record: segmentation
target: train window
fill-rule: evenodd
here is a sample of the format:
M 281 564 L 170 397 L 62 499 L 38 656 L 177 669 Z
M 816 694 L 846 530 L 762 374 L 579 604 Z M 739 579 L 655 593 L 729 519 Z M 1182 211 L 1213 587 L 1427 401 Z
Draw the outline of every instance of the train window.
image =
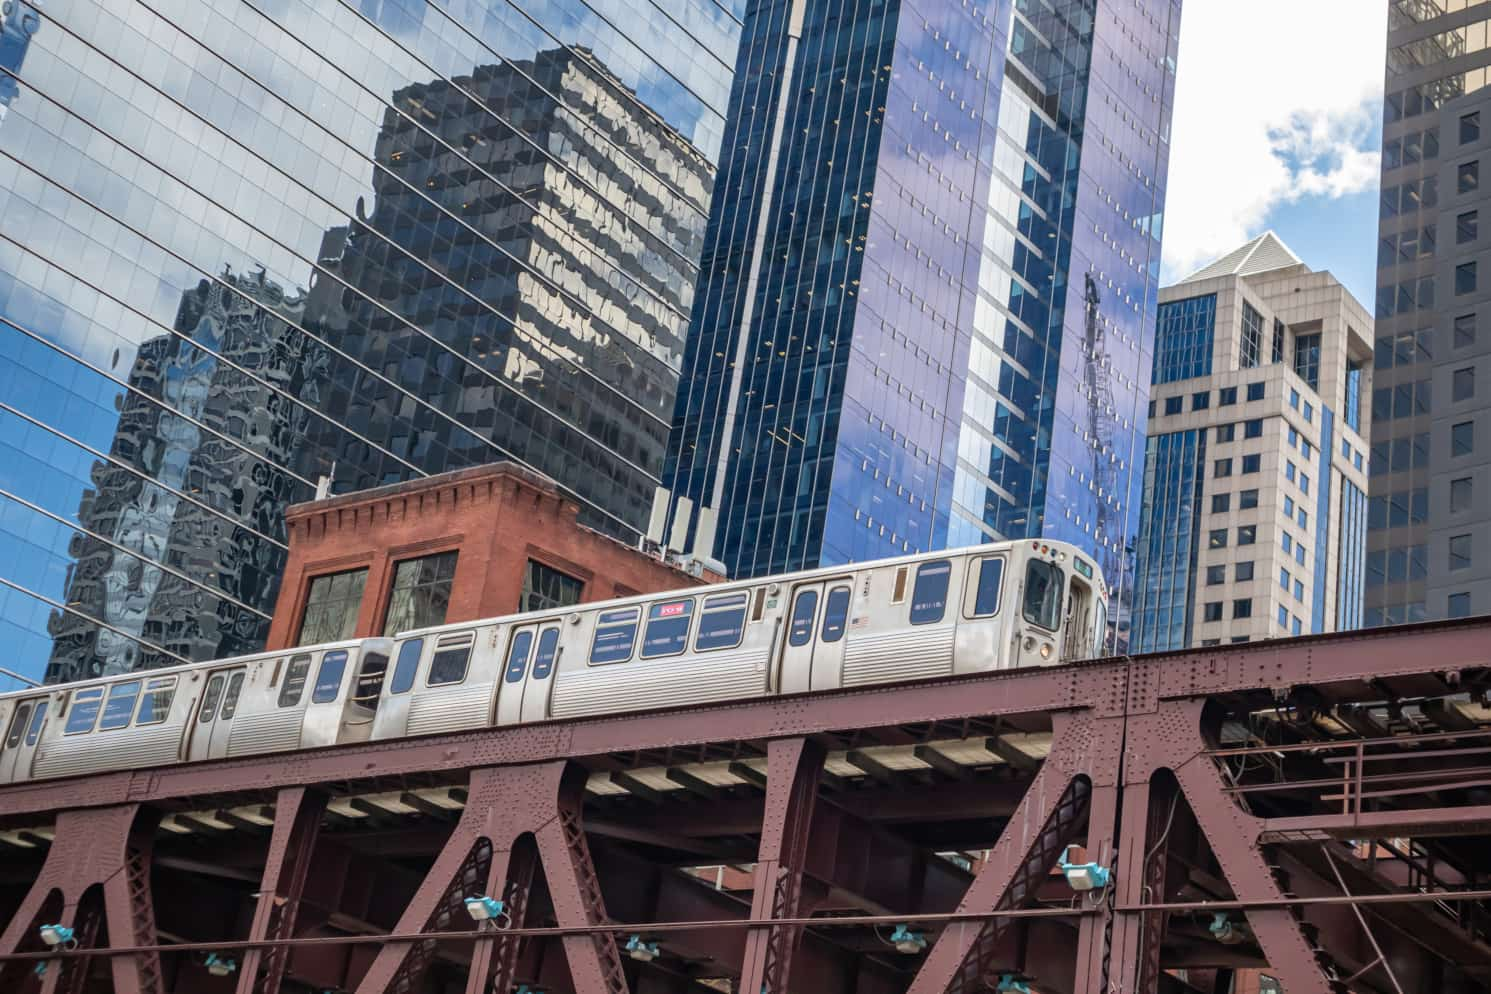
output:
M 13 716 L 10 731 L 5 742 L 5 747 L 14 749 L 21 741 L 32 712 L 33 703 L 28 701 L 21 704 Z
M 36 745 L 39 739 L 40 733 L 44 725 L 47 712 L 47 706 L 45 700 L 37 703 L 30 726 L 26 733 L 25 745 L 29 747 Z
M 335 700 L 339 693 L 348 658 L 348 652 L 344 650 L 327 651 L 323 656 L 312 694 L 311 703 L 327 703 Z
M 176 677 L 170 677 L 151 680 L 146 685 L 135 720 L 136 725 L 145 725 L 163 722 L 168 717 L 176 684 Z
M 299 654 L 290 659 L 283 684 L 278 699 L 278 707 L 289 707 L 299 705 L 308 676 L 312 658 L 310 654 Z
M 1005 560 L 1001 557 L 989 557 L 978 561 L 978 577 L 975 587 L 971 616 L 976 617 L 988 617 L 997 614 L 1000 604 L 1000 595 Z
M 1028 561 L 1023 604 L 1023 616 L 1027 622 L 1052 631 L 1056 630 L 1061 614 L 1063 579 L 1061 570 L 1054 564 L 1038 559 Z
M 687 640 L 693 612 L 692 598 L 655 604 L 649 608 L 642 644 L 641 655 L 643 659 L 674 655 L 683 652 L 687 645 Z
M 100 710 L 105 689 L 100 687 L 75 691 L 63 734 L 69 735 L 86 733 L 92 730 Z
M 414 684 L 423 649 L 423 639 L 413 639 L 403 642 L 400 646 L 390 687 L 390 694 L 401 694 L 408 691 Z
M 427 686 L 435 686 L 459 683 L 465 678 L 474 639 L 468 640 L 459 644 L 447 645 L 437 644 L 427 679 Z
M 352 702 L 375 710 L 388 668 L 389 658 L 387 654 L 378 651 L 364 650 L 360 666 L 357 673 Z
M 220 709 L 220 718 L 225 719 L 231 719 L 235 713 L 245 675 L 243 669 L 233 673 L 229 678 Z
M 141 689 L 141 681 L 134 680 L 113 685 L 110 689 L 98 726 L 100 730 L 111 730 L 129 726 Z
M 540 635 L 539 642 L 533 665 L 532 675 L 534 679 L 543 679 L 551 674 L 558 651 L 559 633 L 559 628 L 549 628 Z
M 598 619 L 589 658 L 590 664 L 606 664 L 626 661 L 631 658 L 635 640 L 639 611 L 634 609 L 601 613 Z
M 912 626 L 940 622 L 944 617 L 951 573 L 951 563 L 948 559 L 921 564 L 918 568 L 912 594 L 909 619 Z
M 705 651 L 737 647 L 742 642 L 749 594 L 735 594 L 704 599 L 701 610 L 701 618 L 695 640 L 695 651 Z
M 906 593 L 907 567 L 903 566 L 898 568 L 895 575 L 894 588 L 891 600 L 892 603 L 898 603 L 905 599 Z
M 812 637 L 818 599 L 817 589 L 806 589 L 798 592 L 794 601 L 789 628 L 789 645 L 796 647 L 808 644 Z
M 199 720 L 203 723 L 211 722 L 216 716 L 217 707 L 221 697 L 225 678 L 224 674 L 220 673 L 212 676 L 208 683 L 203 695 Z
M 533 640 L 533 630 L 525 629 L 513 636 L 508 657 L 506 672 L 506 683 L 519 683 L 524 677 Z
M 822 642 L 831 643 L 839 641 L 845 633 L 851 596 L 850 588 L 846 586 L 838 586 L 828 592 L 825 603 L 824 617 L 820 637 Z

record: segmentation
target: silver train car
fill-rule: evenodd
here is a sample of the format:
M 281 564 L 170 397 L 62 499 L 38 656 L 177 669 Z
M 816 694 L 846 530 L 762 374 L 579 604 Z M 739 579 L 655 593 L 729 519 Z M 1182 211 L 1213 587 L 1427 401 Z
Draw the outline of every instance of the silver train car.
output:
M 301 648 L 0 695 L 0 783 L 261 754 L 353 742 L 913 680 L 1070 662 L 1102 655 L 1108 627 L 1108 590 L 1096 565 L 1071 545 L 1045 540 L 1023 540 L 446 625 L 377 638 Z

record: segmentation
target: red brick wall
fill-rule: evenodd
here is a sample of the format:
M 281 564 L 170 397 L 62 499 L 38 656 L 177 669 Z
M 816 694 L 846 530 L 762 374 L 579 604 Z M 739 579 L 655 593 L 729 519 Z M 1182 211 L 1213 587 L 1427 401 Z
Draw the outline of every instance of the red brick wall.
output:
M 711 575 L 701 580 L 576 523 L 579 508 L 544 477 L 510 463 L 501 463 L 292 506 L 287 512 L 289 555 L 266 646 L 271 651 L 296 644 L 311 580 L 317 576 L 365 567 L 369 570 L 354 637 L 380 634 L 397 562 L 453 549 L 459 552 L 446 621 L 455 622 L 514 613 L 518 605 L 528 560 L 534 559 L 583 581 L 582 602 L 680 588 L 720 579 Z

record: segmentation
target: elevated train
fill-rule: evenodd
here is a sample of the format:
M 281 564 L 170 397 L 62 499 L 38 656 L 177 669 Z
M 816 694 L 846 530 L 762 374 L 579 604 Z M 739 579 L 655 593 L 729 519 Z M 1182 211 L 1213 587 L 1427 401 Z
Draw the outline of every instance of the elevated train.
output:
M 1047 540 L 1023 540 L 587 604 L 404 632 L 391 639 L 372 637 L 0 694 L 0 784 L 534 722 L 1066 663 L 1102 655 L 1108 624 L 1108 592 L 1098 567 L 1071 545 Z

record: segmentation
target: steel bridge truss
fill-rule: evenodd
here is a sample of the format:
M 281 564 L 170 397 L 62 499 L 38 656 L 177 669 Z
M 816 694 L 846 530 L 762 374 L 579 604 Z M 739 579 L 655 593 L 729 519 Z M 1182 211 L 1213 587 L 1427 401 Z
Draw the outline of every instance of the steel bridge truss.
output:
M 1457 994 L 1491 990 L 1491 709 L 1491 618 L 1458 622 L 520 728 L 493 730 L 0 787 L 0 991 L 141 994 L 571 994 L 950 994 L 1027 990 L 1044 994 L 1240 993 L 1272 982 L 1290 994 Z M 1065 861 L 1107 872 L 1106 886 L 1076 890 L 1059 867 Z M 465 900 L 484 895 L 503 902 L 493 921 L 473 922 Z M 73 927 L 76 947 L 46 947 L 41 924 Z

